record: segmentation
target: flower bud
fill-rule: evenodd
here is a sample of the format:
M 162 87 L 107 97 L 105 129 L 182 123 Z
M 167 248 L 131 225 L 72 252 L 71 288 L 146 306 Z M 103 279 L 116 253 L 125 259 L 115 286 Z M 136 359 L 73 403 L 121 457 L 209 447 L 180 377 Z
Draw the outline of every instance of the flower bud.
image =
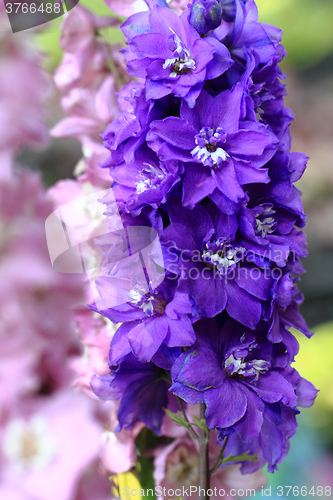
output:
M 201 34 L 205 34 L 212 30 L 216 28 L 221 24 L 222 18 L 222 10 L 220 4 L 217 0 L 194 0 L 191 8 L 190 15 L 190 24 Z
M 222 17 L 223 21 L 229 22 L 233 22 L 235 20 L 236 10 L 236 4 L 235 0 L 221 0 L 220 2 L 222 9 Z

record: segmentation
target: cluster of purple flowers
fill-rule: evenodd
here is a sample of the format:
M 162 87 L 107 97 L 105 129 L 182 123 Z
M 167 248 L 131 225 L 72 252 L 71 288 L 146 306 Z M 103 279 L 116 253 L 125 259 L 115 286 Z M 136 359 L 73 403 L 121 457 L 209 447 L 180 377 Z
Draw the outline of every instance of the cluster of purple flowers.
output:
M 119 399 L 119 428 L 131 429 L 139 420 L 159 434 L 166 408 L 175 409 L 175 396 L 190 404 L 205 403 L 207 427 L 217 430 L 221 444 L 227 441 L 226 453 L 236 455 L 248 452 L 257 456 L 259 461 L 242 463 L 242 472 L 252 472 L 266 464 L 272 473 L 288 453 L 289 439 L 296 432 L 298 408 L 312 405 L 317 392 L 313 385 L 302 378 L 291 365 L 298 351 L 298 343 L 290 331 L 291 327 L 312 336 L 297 309 L 303 299 L 296 284 L 303 271 L 301 258 L 307 256 L 303 230 L 305 220 L 299 190 L 292 184 L 302 176 L 308 159 L 304 154 L 290 152 L 290 125 L 294 115 L 284 104 L 284 77 L 278 65 L 285 55 L 279 29 L 259 22 L 255 0 L 195 0 L 180 16 L 166 5 L 148 2 L 149 11 L 132 15 L 121 27 L 129 43 L 125 51 L 128 63 L 128 72 L 139 80 L 125 86 L 119 96 L 120 115 L 106 128 L 103 138 L 110 155 L 103 166 L 109 168 L 113 181 L 111 198 L 116 200 L 124 226 L 146 226 L 156 230 L 163 248 L 165 277 L 160 286 L 145 288 L 129 274 L 128 279 L 133 286 L 126 303 L 99 311 L 115 323 L 122 323 L 110 344 L 110 375 L 92 378 L 93 391 L 102 399 Z M 102 276 L 97 282 L 101 296 L 113 294 L 108 276 Z M 110 200 L 107 213 L 112 214 L 114 209 Z M 111 253 L 106 251 L 106 266 Z

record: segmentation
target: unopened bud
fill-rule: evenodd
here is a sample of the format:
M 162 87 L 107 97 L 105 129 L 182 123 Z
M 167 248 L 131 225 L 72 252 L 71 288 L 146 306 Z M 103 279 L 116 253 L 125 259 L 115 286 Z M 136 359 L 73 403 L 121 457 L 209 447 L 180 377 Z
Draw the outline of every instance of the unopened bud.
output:
M 221 24 L 222 18 L 222 10 L 220 4 L 217 0 L 194 0 L 191 8 L 190 17 L 190 24 L 201 34 L 205 34 L 212 30 L 216 28 Z

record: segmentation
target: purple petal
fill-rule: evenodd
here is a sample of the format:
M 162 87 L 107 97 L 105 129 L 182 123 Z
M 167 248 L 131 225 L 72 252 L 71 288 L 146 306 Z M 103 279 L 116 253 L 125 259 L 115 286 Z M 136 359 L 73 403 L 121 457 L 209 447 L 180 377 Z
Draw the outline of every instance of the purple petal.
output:
M 200 311 L 203 317 L 207 317 L 211 318 L 222 312 L 226 308 L 227 300 L 227 295 L 225 287 L 224 278 L 217 274 L 215 277 L 212 270 L 207 267 L 202 266 L 198 266 L 198 278 L 190 280 L 189 288 L 198 308 Z M 190 268 L 194 269 L 196 265 L 192 264 Z M 191 274 L 194 278 L 194 271 L 192 270 Z
M 205 392 L 205 401 L 207 406 L 206 411 L 206 420 L 207 424 L 210 429 L 221 428 L 226 428 L 232 426 L 244 416 L 247 408 L 247 400 L 240 384 L 233 380 L 226 378 L 223 384 L 216 389 L 210 389 Z
M 214 55 L 213 61 L 208 64 L 206 70 L 206 79 L 212 79 L 216 78 L 221 75 L 230 68 L 233 63 L 230 53 L 226 46 L 224 45 L 214 37 L 209 37 L 206 39 L 209 44 L 213 46 L 215 50 Z
M 241 187 L 236 174 L 234 166 L 232 161 L 226 161 L 228 162 L 223 162 L 222 166 L 216 170 L 212 170 L 212 175 L 216 183 L 216 185 L 224 195 L 232 201 L 238 202 L 244 197 L 244 193 Z
M 111 387 L 111 383 L 115 377 L 112 375 L 93 375 L 90 383 L 93 393 L 100 399 L 104 401 L 110 400 L 114 399 L 114 391 Z
M 236 84 L 232 90 L 228 90 L 223 92 L 216 97 L 208 109 L 206 120 L 206 126 L 211 127 L 221 127 L 229 134 L 235 132 L 239 129 L 239 123 L 241 107 L 241 103 L 243 95 L 243 88 L 241 84 Z
M 181 347 L 190 346 L 195 343 L 196 338 L 191 321 L 188 317 L 180 317 L 182 318 L 176 319 L 167 318 L 167 322 L 169 326 L 168 334 L 164 340 L 164 343 L 169 347 Z
M 273 142 L 272 135 L 267 130 L 263 133 L 258 131 L 248 130 L 240 130 L 235 133 L 228 135 L 227 141 L 228 147 L 228 154 L 234 155 L 242 157 L 251 156 L 259 156 L 263 154 L 264 150 L 268 147 L 272 147 L 274 143 Z
M 220 360 L 216 353 L 211 349 L 203 347 L 199 348 L 190 350 L 183 359 L 181 368 L 174 380 L 186 386 L 199 391 L 206 391 L 207 389 L 219 387 L 227 376 L 222 368 Z
M 175 381 L 169 390 L 176 396 L 177 396 L 185 401 L 189 404 L 193 404 L 202 403 L 204 402 L 204 395 L 203 393 L 189 387 L 187 387 L 180 383 L 176 382 Z
M 207 196 L 211 194 L 216 187 L 216 183 L 211 174 L 210 168 L 201 164 L 191 163 L 188 164 L 183 182 L 183 205 L 188 208 L 192 209 Z
M 150 127 L 152 132 L 158 136 L 165 141 L 178 148 L 188 150 L 192 150 L 195 146 L 195 138 L 196 132 L 191 125 L 181 118 L 175 117 L 169 117 L 162 120 L 152 122 Z
M 297 406 L 304 407 L 311 407 L 313 404 L 318 392 L 319 392 L 312 383 L 301 377 L 298 385 L 296 389 L 297 399 Z
M 255 328 L 261 317 L 262 308 L 260 300 L 255 298 L 242 289 L 235 283 L 228 281 L 226 285 L 227 294 L 228 298 L 226 306 L 226 310 L 230 316 L 251 329 L 255 329 Z
M 154 354 L 155 354 L 165 338 L 168 332 L 168 322 L 164 315 L 153 317 L 139 324 L 129 332 L 128 339 L 133 352 L 142 362 L 146 362 L 150 361 Z
M 295 407 L 297 403 L 297 397 L 295 393 L 294 389 L 290 383 L 284 378 L 282 374 L 276 371 L 269 371 L 271 372 L 262 373 L 257 381 L 249 385 L 263 400 L 269 403 L 273 403 L 277 402 L 281 400 L 284 404 L 293 407 Z
M 245 414 L 234 426 L 236 431 L 242 440 L 248 442 L 257 437 L 258 437 L 263 423 L 263 414 L 265 409 L 265 405 L 255 393 L 251 391 L 244 387 L 245 392 L 247 400 L 247 409 Z
M 192 306 L 188 294 L 176 291 L 174 296 L 171 302 L 167 304 L 165 308 L 165 312 L 168 317 L 172 319 L 177 319 L 179 314 L 190 314 L 192 311 Z
M 273 280 L 270 276 L 266 276 L 264 272 L 258 268 L 244 267 L 237 270 L 236 278 L 235 278 L 237 285 L 241 288 L 245 290 L 250 294 L 255 297 L 262 300 L 267 300 L 270 298 L 270 294 L 271 288 L 273 284 Z
M 138 321 L 134 321 L 132 322 L 124 323 L 119 327 L 111 341 L 109 354 L 109 358 L 110 366 L 114 366 L 121 362 L 123 358 L 127 355 L 132 352 L 132 350 L 128 339 L 128 335 L 131 330 L 141 323 Z

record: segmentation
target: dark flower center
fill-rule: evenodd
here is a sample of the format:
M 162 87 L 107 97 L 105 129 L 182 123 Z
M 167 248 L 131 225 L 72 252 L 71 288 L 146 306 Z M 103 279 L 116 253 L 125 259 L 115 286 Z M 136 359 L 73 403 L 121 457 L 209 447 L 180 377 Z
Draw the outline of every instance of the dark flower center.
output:
M 178 73 L 176 74 L 181 75 L 189 73 L 191 70 L 191 68 L 184 66 L 185 62 L 183 59 L 177 59 L 171 67 L 171 72 Z
M 207 143 L 206 145 L 206 149 L 211 153 L 216 151 L 217 147 L 217 145 L 215 144 Z

